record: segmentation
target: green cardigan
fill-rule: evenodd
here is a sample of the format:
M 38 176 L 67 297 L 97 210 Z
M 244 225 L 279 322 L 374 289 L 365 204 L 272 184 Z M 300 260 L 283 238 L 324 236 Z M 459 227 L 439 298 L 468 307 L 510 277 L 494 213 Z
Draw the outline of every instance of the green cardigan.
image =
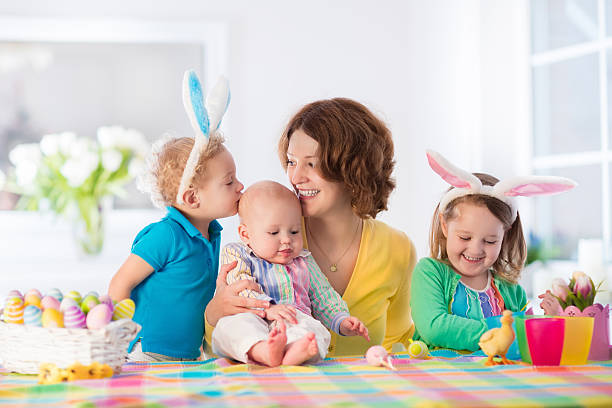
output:
M 488 330 L 486 321 L 479 306 L 480 319 L 471 319 L 451 314 L 450 308 L 457 285 L 461 277 L 448 265 L 440 261 L 430 258 L 423 258 L 418 263 L 413 272 L 411 287 L 411 301 L 412 315 L 416 329 L 413 339 L 425 341 L 429 346 L 474 351 L 479 349 L 478 342 L 483 333 Z M 511 284 L 494 276 L 494 282 L 504 301 L 505 309 L 513 311 L 519 311 L 523 309 L 527 302 L 525 291 L 519 284 Z

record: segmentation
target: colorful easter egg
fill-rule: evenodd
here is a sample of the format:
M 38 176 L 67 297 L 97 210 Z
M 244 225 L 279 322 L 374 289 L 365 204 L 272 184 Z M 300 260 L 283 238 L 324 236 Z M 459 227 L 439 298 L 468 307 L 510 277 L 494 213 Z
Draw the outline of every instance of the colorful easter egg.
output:
M 82 298 L 80 293 L 78 291 L 74 290 L 70 291 L 65 295 L 65 297 L 69 297 L 75 300 L 77 304 L 80 304 L 82 302 Z
M 0 308 L 0 322 L 4 322 L 4 309 L 2 308 Z
M 100 296 L 98 292 L 94 291 L 90 291 L 86 293 L 83 297 L 84 300 L 87 296 L 91 296 L 92 295 L 98 299 L 99 299 Z
M 67 328 L 86 328 L 86 316 L 84 312 L 76 305 L 72 305 L 67 307 L 63 314 L 64 322 L 64 326 Z
M 365 355 L 366 360 L 370 365 L 377 366 L 383 366 L 393 370 L 395 370 L 391 358 L 384 347 L 379 345 L 375 345 L 368 349 Z
M 43 309 L 41 320 L 42 318 L 42 326 L 46 328 L 59 328 L 64 327 L 63 320 L 63 315 L 59 310 L 51 308 Z
M 66 311 L 69 306 L 75 306 L 79 307 L 79 306 L 75 300 L 69 297 L 64 297 L 60 304 L 60 306 L 59 310 L 63 313 Z
M 49 309 L 47 308 L 58 310 L 59 312 L 60 302 L 55 297 L 48 295 L 47 295 L 42 298 L 41 303 L 42 309 Z
M 111 321 L 112 316 L 112 312 L 106 304 L 98 304 L 90 310 L 87 315 L 86 320 L 87 328 L 94 330 L 101 328 L 105 326 Z
M 23 294 L 18 290 L 12 290 L 8 292 L 7 297 L 10 297 L 15 296 L 20 298 L 23 299 Z
M 24 310 L 24 305 L 22 299 L 16 296 L 11 296 L 7 301 L 4 310 L 4 319 L 6 323 L 17 324 L 23 324 L 24 322 L 23 318 Z
M 426 359 L 429 353 L 427 345 L 424 342 L 416 340 L 418 341 L 411 341 L 407 349 L 408 354 L 413 358 L 420 359 Z
M 38 296 L 38 298 L 42 298 L 43 296 L 39 290 L 35 288 L 33 288 L 24 294 L 24 298 L 29 295 L 35 294 L 34 295 Z
M 111 309 L 109 310 L 114 311 L 114 304 L 112 300 L 108 294 L 104 294 L 99 297 L 100 304 L 101 303 L 106 304 Z
M 24 312 L 23 318 L 24 320 L 24 324 L 30 326 L 35 326 L 42 327 L 42 312 L 40 308 L 34 305 L 29 305 L 25 307 Z
M 41 299 L 37 294 L 33 293 L 27 293 L 24 297 L 24 304 L 27 308 L 28 305 L 33 305 L 40 309 L 41 307 L 42 309 L 41 303 Z
M 130 319 L 132 318 L 135 312 L 135 304 L 132 299 L 126 298 L 117 303 L 114 310 L 113 315 L 113 320 L 117 320 L 125 318 Z
M 63 300 L 63 296 L 62 292 L 59 289 L 55 288 L 51 288 L 46 294 L 46 296 L 51 296 L 55 298 L 60 302 Z
M 83 299 L 80 306 L 82 311 L 86 314 L 94 307 L 100 303 L 97 297 L 91 294 L 83 298 Z

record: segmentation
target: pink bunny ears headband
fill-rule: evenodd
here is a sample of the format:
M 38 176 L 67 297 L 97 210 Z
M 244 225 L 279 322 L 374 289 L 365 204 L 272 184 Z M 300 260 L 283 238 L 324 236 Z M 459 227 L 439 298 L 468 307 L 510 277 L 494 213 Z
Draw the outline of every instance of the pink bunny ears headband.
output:
M 439 208 L 440 213 L 444 212 L 448 204 L 455 199 L 466 195 L 483 194 L 499 199 L 508 205 L 512 212 L 512 223 L 516 219 L 517 211 L 517 204 L 513 197 L 518 196 L 532 196 L 557 194 L 573 188 L 578 184 L 569 178 L 549 176 L 532 176 L 516 177 L 500 181 L 493 186 L 483 185 L 477 177 L 470 173 L 455 166 L 438 153 L 428 149 L 426 153 L 430 167 L 443 179 L 454 187 L 445 194 L 440 201 Z
M 185 204 L 182 197 L 185 191 L 189 186 L 194 176 L 196 167 L 201 155 L 206 149 L 211 134 L 216 132 L 227 109 L 231 98 L 228 81 L 223 77 L 220 78 L 215 86 L 209 93 L 205 102 L 203 98 L 203 94 L 200 82 L 196 74 L 192 69 L 185 72 L 183 82 L 183 103 L 191 124 L 195 132 L 195 141 L 182 175 L 176 199 L 179 204 Z

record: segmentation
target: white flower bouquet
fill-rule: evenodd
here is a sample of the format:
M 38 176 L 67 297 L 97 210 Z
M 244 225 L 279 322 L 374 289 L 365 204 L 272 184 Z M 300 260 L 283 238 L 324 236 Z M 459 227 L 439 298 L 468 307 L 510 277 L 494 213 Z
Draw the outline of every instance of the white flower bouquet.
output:
M 97 253 L 101 251 L 104 237 L 103 230 L 102 202 L 104 198 L 124 195 L 123 186 L 132 180 L 144 166 L 144 158 L 149 149 L 149 144 L 139 131 L 118 126 L 100 127 L 97 131 L 97 140 L 78 136 L 72 132 L 44 135 L 39 143 L 30 143 L 17 145 L 9 152 L 9 160 L 14 166 L 5 183 L 4 189 L 21 195 L 17 206 L 21 209 L 32 210 L 50 210 L 76 223 L 81 249 L 86 253 Z

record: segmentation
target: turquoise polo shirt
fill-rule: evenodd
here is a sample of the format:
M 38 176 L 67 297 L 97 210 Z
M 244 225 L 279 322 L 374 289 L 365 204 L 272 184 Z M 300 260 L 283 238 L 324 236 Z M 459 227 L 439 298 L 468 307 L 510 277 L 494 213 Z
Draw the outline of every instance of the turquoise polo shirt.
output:
M 219 262 L 221 224 L 214 220 L 209 224 L 209 241 L 176 208 L 169 206 L 165 217 L 160 221 L 149 225 L 139 232 L 134 241 L 131 252 L 139 256 L 154 268 L 154 272 L 132 290 L 131 297 L 137 306 L 133 320 L 141 325 L 142 329 L 129 347 L 130 352 L 134 343 L 140 339 L 143 351 L 161 354 L 168 356 L 194 359 L 199 356 L 204 333 L 204 312 L 215 291 Z

